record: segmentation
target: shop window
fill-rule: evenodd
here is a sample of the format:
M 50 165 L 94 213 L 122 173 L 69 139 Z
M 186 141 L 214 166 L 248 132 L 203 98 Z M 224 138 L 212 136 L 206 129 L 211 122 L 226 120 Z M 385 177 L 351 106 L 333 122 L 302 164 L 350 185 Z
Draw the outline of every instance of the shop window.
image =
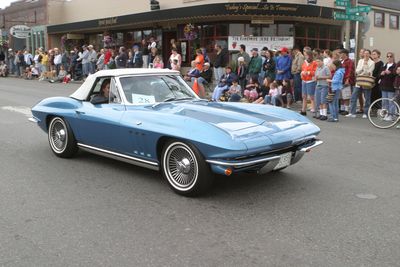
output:
M 319 40 L 318 44 L 318 48 L 321 49 L 327 49 L 329 47 L 328 42 L 327 40 Z
M 260 36 L 260 26 L 258 25 L 246 24 L 245 27 L 245 35 L 248 36 Z
M 273 24 L 269 25 L 263 25 L 262 28 L 261 35 L 264 36 L 276 36 L 277 34 L 277 24 Z
M 317 36 L 317 28 L 315 27 L 310 27 L 308 28 L 307 37 L 310 38 L 316 38 Z
M 210 37 L 214 36 L 215 26 L 213 25 L 203 25 L 202 28 L 202 36 L 203 38 Z
M 241 36 L 245 34 L 244 29 L 244 25 L 242 24 L 230 24 L 229 27 L 229 36 Z
M 384 27 L 385 14 L 382 12 L 374 12 L 374 23 L 375 27 Z
M 399 16 L 395 15 L 390 15 L 389 20 L 390 24 L 389 25 L 390 29 L 399 29 Z
M 229 35 L 228 24 L 217 24 L 216 27 L 216 36 L 227 36 Z
M 291 24 L 278 24 L 278 28 L 277 35 L 280 36 L 293 36 L 294 34 L 294 26 Z
M 307 46 L 311 47 L 313 50 L 313 48 L 317 48 L 318 42 L 317 40 L 313 39 L 308 39 L 307 42 Z
M 306 27 L 302 25 L 298 26 L 296 26 L 295 29 L 295 33 L 296 37 L 306 37 Z
M 329 28 L 324 26 L 320 26 L 319 29 L 319 38 L 324 39 L 328 39 L 329 37 Z
M 330 28 L 330 39 L 336 39 L 340 40 L 341 39 L 340 36 L 340 32 L 341 32 L 339 28 Z

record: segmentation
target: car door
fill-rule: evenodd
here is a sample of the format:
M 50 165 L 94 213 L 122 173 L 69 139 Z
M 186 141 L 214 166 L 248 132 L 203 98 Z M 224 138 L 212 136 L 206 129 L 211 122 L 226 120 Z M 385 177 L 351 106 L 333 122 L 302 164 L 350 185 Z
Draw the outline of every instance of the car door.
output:
M 105 103 L 93 104 L 88 100 L 82 102 L 82 107 L 75 110 L 77 118 L 77 138 L 78 142 L 89 146 L 115 151 L 121 151 L 123 142 L 121 142 L 124 135 L 120 125 L 120 121 L 125 111 L 125 106 L 122 102 L 116 83 L 115 78 L 109 77 L 101 77 L 96 80 L 92 89 L 91 94 L 93 96 L 99 93 L 102 85 L 107 79 L 111 80 L 110 85 L 110 100 Z

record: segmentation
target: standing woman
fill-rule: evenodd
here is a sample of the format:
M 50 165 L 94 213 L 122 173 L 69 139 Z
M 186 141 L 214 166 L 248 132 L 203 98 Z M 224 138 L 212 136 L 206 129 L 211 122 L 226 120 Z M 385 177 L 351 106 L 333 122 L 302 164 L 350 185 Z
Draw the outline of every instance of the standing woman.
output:
M 380 77 L 381 78 L 380 85 L 380 89 L 382 93 L 382 98 L 393 98 L 395 93 L 394 82 L 396 75 L 396 65 L 394 57 L 394 53 L 388 51 L 387 56 L 387 62 L 383 67 L 381 70 Z M 384 109 L 389 109 L 389 111 L 393 111 L 394 108 L 392 103 L 389 107 L 389 105 L 388 101 L 382 101 L 382 105 Z M 391 115 L 388 115 L 383 119 L 388 121 L 392 120 L 392 119 Z
M 265 58 L 266 58 L 263 64 L 263 69 L 265 72 L 265 78 L 271 78 L 271 80 L 275 80 L 275 73 L 276 71 L 275 62 L 273 58 L 274 56 L 273 52 L 269 50 L 268 49 L 265 53 Z
M 381 98 L 381 92 L 379 86 L 380 75 L 382 68 L 384 64 L 382 60 L 381 59 L 381 53 L 379 50 L 375 49 L 372 52 L 371 56 L 373 61 L 375 62 L 375 65 L 374 70 L 372 76 L 375 77 L 375 85 L 371 90 L 371 103 L 380 98 Z
M 350 117 L 355 118 L 356 116 L 357 99 L 358 99 L 364 95 L 365 100 L 365 104 L 363 107 L 360 100 L 360 109 L 363 108 L 363 114 L 362 118 L 367 118 L 368 110 L 370 105 L 371 95 L 371 89 L 363 87 L 363 86 L 356 82 L 356 84 L 353 89 L 351 100 L 351 104 L 350 113 L 345 117 Z M 375 62 L 371 58 L 371 52 L 367 49 L 363 49 L 363 56 L 358 62 L 356 69 L 356 76 L 372 76 L 375 66 Z
M 305 60 L 302 66 L 301 78 L 302 80 L 302 108 L 300 112 L 301 115 L 307 115 L 306 110 L 307 112 L 307 97 L 309 97 L 311 101 L 311 112 L 315 113 L 315 106 L 314 99 L 316 84 L 315 73 L 318 67 L 317 62 L 313 60 L 313 52 L 309 50 L 305 50 Z
M 177 60 L 178 61 L 178 65 L 181 66 L 182 64 L 182 58 L 180 54 L 178 53 L 178 49 L 175 47 L 174 46 L 171 50 L 171 54 L 169 60 L 169 64 L 171 67 L 174 63 L 174 60 Z M 173 38 L 171 41 L 172 42 Z

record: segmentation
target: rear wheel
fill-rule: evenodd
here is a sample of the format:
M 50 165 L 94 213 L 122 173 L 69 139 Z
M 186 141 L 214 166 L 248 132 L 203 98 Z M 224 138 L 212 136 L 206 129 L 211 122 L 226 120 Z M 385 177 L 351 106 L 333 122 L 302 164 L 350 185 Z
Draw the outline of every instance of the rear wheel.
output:
M 178 194 L 186 196 L 196 196 L 205 192 L 212 184 L 214 177 L 208 165 L 197 148 L 192 145 L 174 140 L 167 143 L 163 148 L 161 162 L 163 175 L 172 189 Z
M 388 98 L 380 98 L 373 102 L 370 106 L 368 112 L 368 118 L 371 123 L 377 128 L 386 129 L 392 127 L 399 121 L 400 117 L 400 108 L 397 102 L 392 99 Z
M 78 148 L 72 131 L 69 126 L 65 120 L 59 117 L 55 117 L 51 119 L 48 130 L 48 138 L 51 149 L 56 156 L 64 158 L 68 158 L 73 156 L 77 152 Z

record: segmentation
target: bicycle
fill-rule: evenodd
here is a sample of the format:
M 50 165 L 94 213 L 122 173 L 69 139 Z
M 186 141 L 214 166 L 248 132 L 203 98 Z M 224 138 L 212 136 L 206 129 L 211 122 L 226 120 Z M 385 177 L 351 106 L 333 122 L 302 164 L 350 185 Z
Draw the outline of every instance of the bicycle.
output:
M 374 101 L 370 106 L 368 110 L 368 118 L 371 123 L 376 127 L 382 129 L 387 129 L 399 123 L 400 119 L 400 95 L 396 94 L 393 98 L 381 98 Z

